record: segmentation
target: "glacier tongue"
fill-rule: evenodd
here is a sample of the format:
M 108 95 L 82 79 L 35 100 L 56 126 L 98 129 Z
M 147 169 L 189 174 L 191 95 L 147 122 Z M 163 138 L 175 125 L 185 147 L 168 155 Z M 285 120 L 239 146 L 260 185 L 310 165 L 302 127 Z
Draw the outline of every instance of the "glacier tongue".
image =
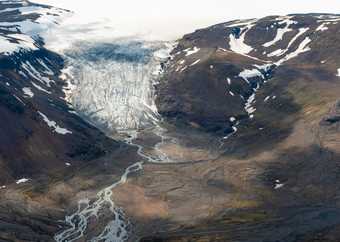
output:
M 81 43 L 81 45 L 75 45 L 73 49 L 65 52 L 70 65 L 74 67 L 72 73 L 74 88 L 70 97 L 70 100 L 76 110 L 91 122 L 94 123 L 104 129 L 121 131 L 145 128 L 156 124 L 158 117 L 157 109 L 154 100 L 154 85 L 157 77 L 162 71 L 161 64 L 168 59 L 171 46 L 164 43 L 132 41 L 120 41 L 113 43 Z

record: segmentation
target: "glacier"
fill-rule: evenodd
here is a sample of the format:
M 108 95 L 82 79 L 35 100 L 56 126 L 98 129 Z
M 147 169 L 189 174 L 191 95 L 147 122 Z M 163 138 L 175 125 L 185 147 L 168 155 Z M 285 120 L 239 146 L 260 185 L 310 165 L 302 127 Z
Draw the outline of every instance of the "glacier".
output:
M 79 114 L 90 122 L 101 128 L 107 132 L 120 131 L 137 130 L 147 128 L 155 125 L 159 119 L 159 117 L 155 103 L 155 91 L 154 86 L 159 76 L 162 72 L 165 62 L 170 58 L 171 44 L 163 42 L 148 42 L 136 40 L 116 40 L 118 41 L 108 43 L 92 42 L 83 42 L 75 43 L 71 49 L 63 51 L 67 61 L 68 71 L 68 78 L 73 91 L 67 92 L 68 100 Z

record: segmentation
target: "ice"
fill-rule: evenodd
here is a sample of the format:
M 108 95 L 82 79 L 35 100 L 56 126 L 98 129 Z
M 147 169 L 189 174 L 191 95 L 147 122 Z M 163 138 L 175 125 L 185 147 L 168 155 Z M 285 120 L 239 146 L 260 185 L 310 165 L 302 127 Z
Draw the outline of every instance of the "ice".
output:
M 53 131 L 59 134 L 64 135 L 68 134 L 72 134 L 72 132 L 64 128 L 62 128 L 59 126 L 58 126 L 56 122 L 49 119 L 48 118 L 46 115 L 39 111 L 37 112 L 39 113 L 41 117 L 42 116 L 44 121 L 49 127 L 53 128 Z
M 162 73 L 161 63 L 168 60 L 169 54 L 173 47 L 165 43 L 159 42 L 147 43 L 149 42 L 126 40 L 117 40 L 110 43 L 97 43 L 87 42 L 74 46 L 69 50 L 64 50 L 68 61 L 67 65 L 69 69 L 64 71 L 62 76 L 69 84 L 66 88 L 68 100 L 79 114 L 106 131 L 119 130 L 142 129 L 153 125 L 158 122 L 159 116 L 155 102 L 155 93 L 154 86 L 156 83 L 158 75 Z M 179 71 L 184 71 L 185 66 Z

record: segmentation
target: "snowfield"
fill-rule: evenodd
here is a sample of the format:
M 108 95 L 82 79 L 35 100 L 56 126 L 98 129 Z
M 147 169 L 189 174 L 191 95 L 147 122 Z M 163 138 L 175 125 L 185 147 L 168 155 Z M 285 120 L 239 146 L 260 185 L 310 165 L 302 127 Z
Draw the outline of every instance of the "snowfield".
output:
M 72 132 L 66 129 L 59 126 L 56 122 L 49 119 L 46 115 L 39 111 L 38 112 L 43 119 L 46 124 L 50 127 L 53 128 L 53 131 L 59 134 L 64 135 L 68 134 L 72 134 Z
M 25 1 L 1 1 L 1 3 L 9 3 L 7 9 L 6 7 L 0 11 L 0 14 L 3 13 L 9 14 L 11 12 L 26 17 L 21 21 L 5 22 L 0 20 L 0 54 L 10 55 L 15 52 L 24 51 L 30 51 L 37 50 L 41 44 L 37 41 L 38 37 L 45 33 L 50 31 L 54 27 L 64 18 L 69 15 L 69 12 L 56 8 L 39 5 L 35 6 L 26 6 L 27 2 Z M 2 31 L 6 31 L 7 35 L 1 35 Z M 31 18 L 32 14 L 38 15 L 38 17 Z M 18 3 L 19 7 L 10 7 L 16 5 L 13 3 Z

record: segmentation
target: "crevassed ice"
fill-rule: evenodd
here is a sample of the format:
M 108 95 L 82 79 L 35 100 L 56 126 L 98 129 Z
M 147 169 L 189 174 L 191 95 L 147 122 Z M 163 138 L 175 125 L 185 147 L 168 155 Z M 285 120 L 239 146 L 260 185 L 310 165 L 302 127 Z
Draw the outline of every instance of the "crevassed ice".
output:
M 155 78 L 161 70 L 160 63 L 168 58 L 171 47 L 163 43 L 123 42 L 119 41 L 115 43 L 98 43 L 94 44 L 88 43 L 74 46 L 75 50 L 65 52 L 69 61 L 69 65 L 73 66 L 70 73 L 73 77 L 73 88 L 69 100 L 77 111 L 91 122 L 92 122 L 104 129 L 115 130 L 127 130 L 144 128 L 155 124 L 158 119 L 157 109 L 155 103 L 154 90 Z

